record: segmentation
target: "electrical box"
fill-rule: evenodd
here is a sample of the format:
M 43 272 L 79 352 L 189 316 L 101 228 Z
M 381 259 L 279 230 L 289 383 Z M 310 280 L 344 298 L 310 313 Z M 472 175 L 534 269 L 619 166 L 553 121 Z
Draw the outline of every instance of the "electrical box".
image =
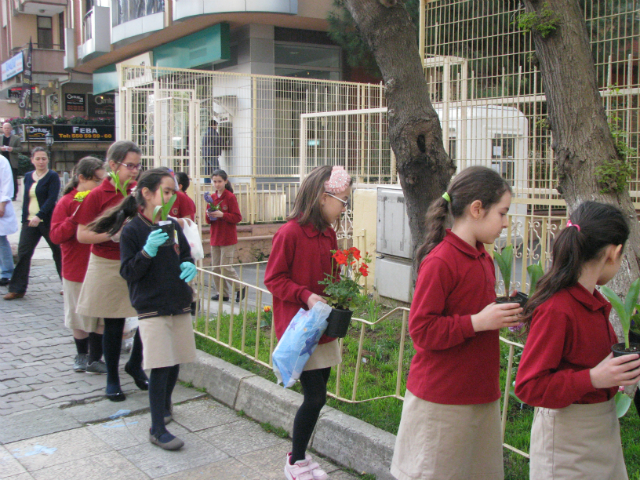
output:
M 412 260 L 413 250 L 408 218 L 406 211 L 403 192 L 400 187 L 378 187 L 377 210 L 377 253 L 390 255 L 410 260 Z
M 413 284 L 413 278 L 412 263 L 409 261 L 391 257 L 377 257 L 375 266 L 376 268 L 375 280 L 376 284 L 376 289 L 379 295 L 400 301 L 410 303 L 412 298 Z

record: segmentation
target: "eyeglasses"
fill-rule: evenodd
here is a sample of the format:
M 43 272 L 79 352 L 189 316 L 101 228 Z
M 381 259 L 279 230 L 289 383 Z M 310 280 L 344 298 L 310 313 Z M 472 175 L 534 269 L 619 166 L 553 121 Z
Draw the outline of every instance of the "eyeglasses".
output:
M 326 192 L 324 193 L 333 198 L 334 198 L 343 204 L 343 207 L 348 207 L 348 200 L 344 200 L 330 193 Z
M 136 164 L 128 163 L 130 164 L 125 163 L 115 162 L 119 165 L 121 165 L 125 167 L 129 170 L 132 171 L 139 170 L 143 167 L 142 166 L 141 164 Z

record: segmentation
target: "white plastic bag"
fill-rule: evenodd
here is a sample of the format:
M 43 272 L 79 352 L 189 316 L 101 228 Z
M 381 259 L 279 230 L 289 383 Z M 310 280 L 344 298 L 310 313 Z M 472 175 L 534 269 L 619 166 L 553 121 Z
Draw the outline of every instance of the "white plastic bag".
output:
M 198 225 L 189 218 L 183 218 L 184 224 L 183 232 L 186 238 L 189 243 L 191 250 L 191 255 L 196 261 L 204 258 L 204 251 Z
M 133 338 L 139 326 L 138 317 L 128 317 L 125 319 L 125 323 L 123 331 L 122 344 L 122 349 L 126 352 L 130 352 L 132 348 L 133 344 Z
M 317 302 L 312 309 L 308 311 L 301 309 L 294 317 L 278 343 L 272 355 L 274 373 L 278 379 L 278 383 L 283 383 L 285 389 L 293 386 L 299 378 L 307 361 L 315 349 L 328 324 L 327 319 L 331 311 L 331 307 L 325 303 Z

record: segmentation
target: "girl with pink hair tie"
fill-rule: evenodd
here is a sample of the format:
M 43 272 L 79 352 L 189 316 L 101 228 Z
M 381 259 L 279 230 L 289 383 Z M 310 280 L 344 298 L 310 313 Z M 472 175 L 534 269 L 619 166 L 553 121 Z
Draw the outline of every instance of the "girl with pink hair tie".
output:
M 291 321 L 300 308 L 310 309 L 318 302 L 327 302 L 322 296 L 324 287 L 318 283 L 328 274 L 336 275 L 337 271 L 333 268 L 331 250 L 337 250 L 336 233 L 332 227 L 346 209 L 351 192 L 352 179 L 343 167 L 322 166 L 315 169 L 305 178 L 296 197 L 293 209 L 287 219 L 287 223 L 278 230 L 273 239 L 273 245 L 265 273 L 265 284 L 273 296 L 273 316 L 276 336 L 280 339 Z M 308 361 L 300 378 L 304 396 L 304 400 L 295 417 L 292 438 L 292 450 L 287 456 L 284 472 L 288 480 L 325 480 L 328 476 L 306 452 L 308 444 L 322 408 L 326 404 L 327 384 L 332 367 L 341 363 L 341 354 L 337 340 L 326 336 L 322 336 L 317 347 Z

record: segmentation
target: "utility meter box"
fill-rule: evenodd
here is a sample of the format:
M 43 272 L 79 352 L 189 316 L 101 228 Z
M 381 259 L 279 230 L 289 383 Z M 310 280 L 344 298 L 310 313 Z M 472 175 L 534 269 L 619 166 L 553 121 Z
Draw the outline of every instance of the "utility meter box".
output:
M 405 205 L 403 192 L 400 187 L 385 186 L 378 188 L 377 203 L 377 230 L 376 247 L 377 251 L 375 283 L 379 295 L 407 303 L 411 301 L 413 288 L 413 247 Z
M 379 187 L 377 201 L 377 253 L 389 255 L 411 260 L 413 253 L 413 245 L 410 232 L 408 217 L 406 211 L 403 190 L 399 187 Z

